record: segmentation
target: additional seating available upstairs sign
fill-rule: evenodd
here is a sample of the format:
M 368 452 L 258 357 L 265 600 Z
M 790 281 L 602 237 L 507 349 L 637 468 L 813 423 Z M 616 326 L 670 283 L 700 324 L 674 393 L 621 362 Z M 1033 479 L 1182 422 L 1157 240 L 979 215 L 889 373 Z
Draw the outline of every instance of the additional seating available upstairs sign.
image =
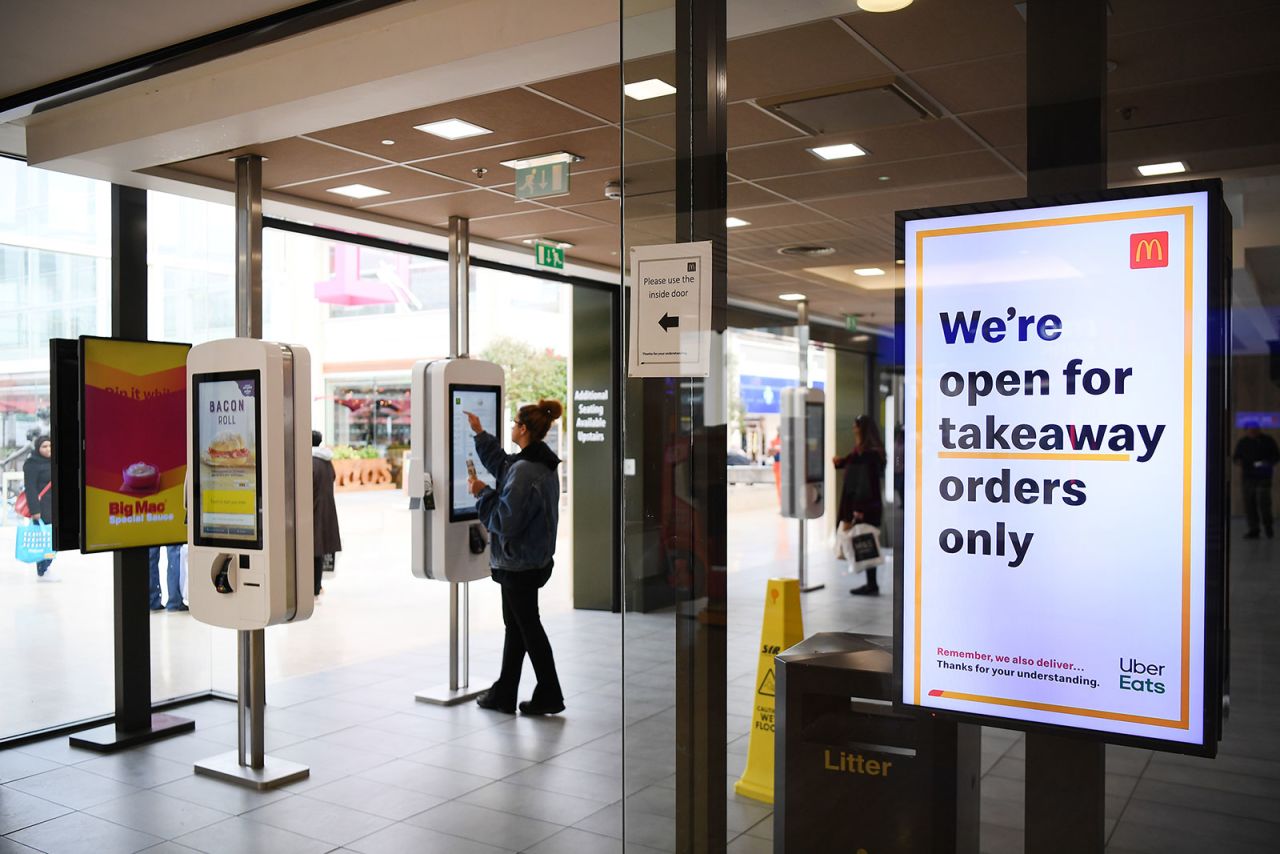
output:
M 899 301 L 906 384 L 904 526 L 896 570 L 901 593 L 897 618 L 901 704 L 1009 724 L 1046 725 L 1100 733 L 1105 740 L 1210 754 L 1219 736 L 1223 604 L 1225 328 L 1224 233 L 1220 184 L 1200 182 L 1098 194 L 1092 202 L 1056 205 L 1025 201 L 899 214 L 899 257 L 905 258 L 905 289 Z

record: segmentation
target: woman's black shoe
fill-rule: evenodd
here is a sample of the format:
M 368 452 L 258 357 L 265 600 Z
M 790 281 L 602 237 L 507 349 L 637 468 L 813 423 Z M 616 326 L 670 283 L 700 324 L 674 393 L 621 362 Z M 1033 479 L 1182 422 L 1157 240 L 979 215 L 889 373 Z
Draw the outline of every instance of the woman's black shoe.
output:
M 851 595 L 860 596 L 874 596 L 879 595 L 879 590 L 878 586 L 864 585 L 860 587 L 852 589 L 849 591 Z
M 514 714 L 516 710 L 514 706 L 510 706 L 499 703 L 492 695 L 492 691 L 487 691 L 476 697 L 476 704 L 483 709 L 501 712 L 509 714 Z
M 522 714 L 534 716 L 540 715 L 555 714 L 564 711 L 565 707 L 562 701 L 555 703 L 541 703 L 533 701 L 527 701 L 519 703 L 519 709 Z

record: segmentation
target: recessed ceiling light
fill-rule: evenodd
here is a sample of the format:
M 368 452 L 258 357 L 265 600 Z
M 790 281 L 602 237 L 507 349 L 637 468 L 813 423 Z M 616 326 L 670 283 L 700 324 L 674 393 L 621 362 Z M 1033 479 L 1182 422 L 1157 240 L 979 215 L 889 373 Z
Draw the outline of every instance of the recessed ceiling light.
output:
M 857 6 L 862 10 L 868 12 L 883 13 L 897 11 L 907 7 L 914 1 L 912 0 L 857 0 Z
M 735 228 L 750 225 L 750 222 L 737 217 L 730 216 L 726 218 L 725 224 L 727 228 Z
M 572 163 L 581 162 L 584 157 L 565 151 L 559 151 L 534 156 L 503 161 L 499 164 L 514 169 L 522 169 L 549 164 L 562 163 Z
M 827 256 L 835 253 L 835 248 L 830 246 L 818 245 L 795 245 L 782 247 L 777 250 L 778 254 L 786 256 L 799 257 L 818 257 Z
M 1180 161 L 1141 165 L 1137 167 L 1137 171 L 1144 177 L 1148 177 L 1182 173 L 1186 172 L 1187 168 L 1186 164 Z
M 778 295 L 778 299 L 785 301 L 801 301 L 807 299 L 806 295 L 802 293 L 786 293 Z
M 389 191 L 376 188 L 366 185 L 357 183 L 328 189 L 327 191 L 333 193 L 349 197 L 355 199 L 364 199 L 389 194 Z
M 886 175 L 881 175 L 883 176 L 878 176 L 878 181 L 882 182 L 886 182 L 890 180 L 890 176 Z
M 527 245 L 540 245 L 538 244 L 549 245 L 564 250 L 573 248 L 575 244 L 568 242 L 542 238 L 526 238 L 521 241 Z
M 642 101 L 656 98 L 676 93 L 677 89 L 669 84 L 657 78 L 652 78 L 647 80 L 635 82 L 624 85 L 624 94 L 633 99 Z
M 862 343 L 870 340 L 871 336 L 867 334 L 860 334 L 853 336 L 851 340 L 856 343 Z
M 380 144 L 387 145 L 394 145 L 396 140 L 391 139 L 382 139 Z
M 870 267 L 866 268 L 856 268 L 852 271 L 855 275 L 863 277 L 872 277 L 885 275 L 885 271 L 883 269 L 876 267 Z
M 866 150 L 853 143 L 846 143 L 812 148 L 808 150 L 818 157 L 826 161 L 863 156 L 867 154 Z
M 455 118 L 415 126 L 415 129 L 449 140 L 455 140 L 492 133 L 489 129 Z
M 905 265 L 905 260 L 903 259 L 897 259 L 895 262 L 896 265 Z

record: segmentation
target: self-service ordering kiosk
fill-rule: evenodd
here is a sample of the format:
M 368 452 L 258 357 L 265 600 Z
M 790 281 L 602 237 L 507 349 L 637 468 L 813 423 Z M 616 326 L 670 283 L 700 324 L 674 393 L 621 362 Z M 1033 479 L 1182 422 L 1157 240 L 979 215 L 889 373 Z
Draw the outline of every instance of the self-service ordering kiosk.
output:
M 468 358 L 416 362 L 412 372 L 413 417 L 411 435 L 412 452 L 415 461 L 410 492 L 412 547 L 411 569 L 416 577 L 453 582 L 469 582 L 489 576 L 488 534 L 477 518 L 476 503 L 468 488 L 469 472 L 492 486 L 496 480 L 476 455 L 474 437 L 466 412 L 474 413 L 486 431 L 505 443 L 504 392 L 504 370 L 497 364 Z
M 781 465 L 781 485 L 782 515 L 789 518 L 807 519 L 820 518 L 824 514 L 825 433 L 824 391 L 801 386 L 782 390 L 780 435 L 782 444 Z
M 313 519 L 311 470 L 310 357 L 305 348 L 238 337 L 201 344 L 192 349 L 187 359 L 188 439 L 189 600 L 193 617 L 207 624 L 241 631 L 308 619 L 313 610 Z

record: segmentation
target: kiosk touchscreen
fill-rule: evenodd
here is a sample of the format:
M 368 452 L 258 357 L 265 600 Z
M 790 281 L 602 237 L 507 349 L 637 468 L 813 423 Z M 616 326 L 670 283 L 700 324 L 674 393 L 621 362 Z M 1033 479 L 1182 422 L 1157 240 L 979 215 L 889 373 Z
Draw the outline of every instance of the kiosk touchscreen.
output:
M 781 473 L 782 515 L 791 518 L 818 518 L 824 514 L 825 438 L 825 420 L 824 393 L 821 389 L 799 387 L 783 389 L 781 408 L 782 469 Z
M 412 383 L 413 417 L 411 439 L 413 458 L 421 462 L 413 471 L 410 487 L 412 519 L 412 570 L 417 577 L 456 582 L 478 580 L 489 576 L 488 536 L 477 517 L 476 503 L 467 486 L 470 473 L 492 487 L 497 480 L 479 458 L 467 413 L 475 414 L 485 431 L 506 444 L 506 426 L 503 410 L 504 373 L 501 367 L 491 362 L 464 358 L 417 362 L 413 368 Z
M 247 631 L 310 617 L 313 604 L 312 494 L 310 456 L 310 360 L 306 349 L 252 339 L 228 339 L 195 346 L 187 359 L 189 418 L 188 427 L 189 586 L 192 614 L 204 623 Z

